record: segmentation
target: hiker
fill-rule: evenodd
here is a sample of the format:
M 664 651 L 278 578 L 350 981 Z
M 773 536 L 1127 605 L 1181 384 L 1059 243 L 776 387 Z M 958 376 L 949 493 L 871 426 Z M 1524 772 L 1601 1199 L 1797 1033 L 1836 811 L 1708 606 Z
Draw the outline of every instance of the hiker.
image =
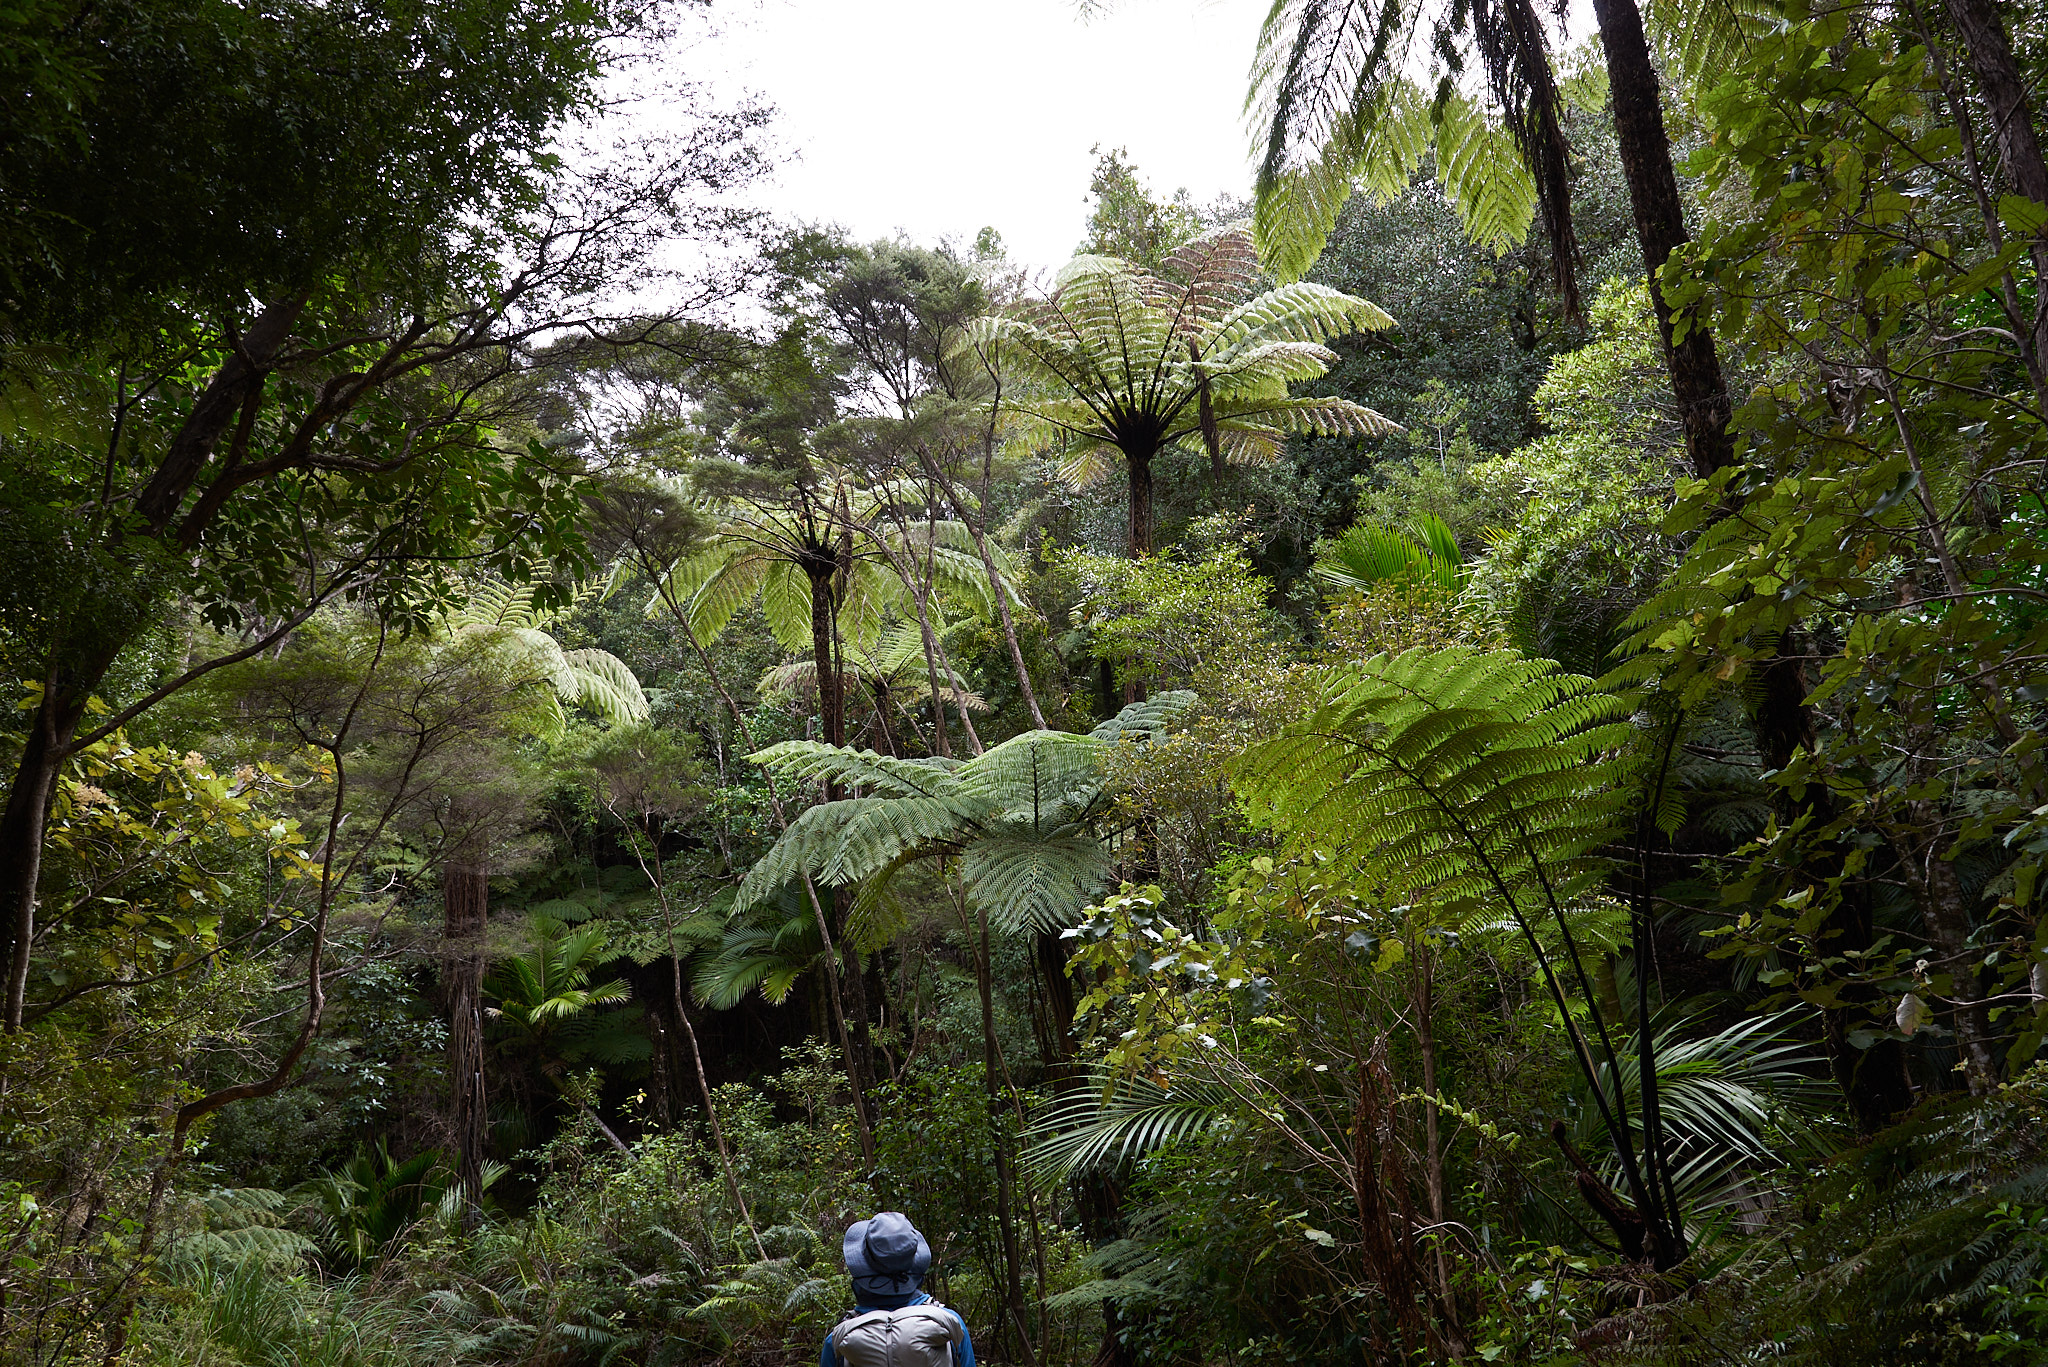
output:
M 820 1367 L 974 1367 L 975 1358 L 965 1322 L 960 1316 L 918 1289 L 933 1259 L 928 1242 L 902 1213 L 887 1210 L 847 1228 L 842 1253 L 857 1305 L 828 1335 L 821 1351 Z

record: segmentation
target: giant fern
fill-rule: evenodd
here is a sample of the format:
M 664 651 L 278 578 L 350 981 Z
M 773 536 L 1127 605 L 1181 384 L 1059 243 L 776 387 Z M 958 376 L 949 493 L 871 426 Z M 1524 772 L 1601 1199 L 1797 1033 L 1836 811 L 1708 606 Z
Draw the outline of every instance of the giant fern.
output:
M 490 633 L 502 638 L 521 661 L 546 678 L 551 687 L 553 706 L 548 716 L 549 729 L 559 733 L 568 723 L 561 705 L 581 707 L 619 726 L 645 720 L 649 714 L 648 700 L 633 670 L 611 652 L 595 648 L 565 650 L 547 628 L 573 608 L 608 595 L 617 582 L 617 575 L 577 586 L 566 606 L 543 606 L 538 586 L 490 581 L 475 586 L 467 599 L 449 607 L 443 616 L 443 630 L 449 634 Z
M 1289 385 L 1322 376 L 1337 358 L 1323 343 L 1337 336 L 1391 326 L 1392 320 L 1376 305 L 1322 286 L 1300 282 L 1255 295 L 1257 259 L 1248 234 L 1233 228 L 1198 239 L 1176 251 L 1157 273 L 1118 258 L 1078 255 L 1061 269 L 1048 296 L 978 320 L 963 331 L 960 349 L 1002 382 L 1000 406 L 1015 439 L 1058 454 L 1062 476 L 1081 485 L 1101 479 L 1119 459 L 1130 473 L 1130 548 L 1134 555 L 1151 550 L 1150 464 L 1170 446 L 1206 452 L 1213 466 L 1270 463 L 1289 434 L 1382 435 L 1399 429 L 1373 410 L 1339 398 L 1293 397 Z
M 750 758 L 781 776 L 867 790 L 868 795 L 816 805 L 804 811 L 748 873 L 737 894 L 736 909 L 744 914 L 805 875 L 831 885 L 861 885 L 851 916 L 858 938 L 869 946 L 882 940 L 880 916 L 890 883 L 901 870 L 922 859 L 957 857 L 967 894 L 1004 931 L 1048 931 L 1067 925 L 1109 873 L 1108 853 L 1096 828 L 1109 807 L 1102 765 L 1111 746 L 1150 737 L 1193 703 L 1192 695 L 1177 692 L 1132 705 L 1087 735 L 1049 731 L 1025 732 L 964 763 L 944 758 L 901 759 L 809 741 L 783 742 Z
M 1551 241 L 1553 266 L 1568 312 L 1577 313 L 1576 248 L 1570 213 L 1569 159 L 1562 123 L 1567 90 L 1552 68 L 1544 26 L 1534 0 L 1463 0 L 1433 9 L 1407 0 L 1274 0 L 1260 34 L 1247 103 L 1259 158 L 1254 229 L 1265 266 L 1284 280 L 1297 278 L 1312 266 L 1357 181 L 1379 200 L 1399 195 L 1432 150 L 1437 175 L 1473 240 L 1500 251 L 1524 239 L 1539 210 Z M 1483 100 L 1460 87 L 1468 54 L 1476 51 L 1487 82 Z M 1427 60 L 1434 64 L 1435 94 L 1428 96 L 1405 75 Z
M 1660 1262 L 1683 1252 L 1668 1169 L 1657 1144 L 1646 1145 L 1647 1163 L 1639 1161 L 1625 1092 L 1615 1084 L 1620 1057 L 1597 1007 L 1574 930 L 1578 904 L 1591 896 L 1610 870 L 1598 849 L 1621 832 L 1633 796 L 1628 758 L 1633 731 L 1622 704 L 1583 677 L 1564 674 L 1554 662 L 1461 647 L 1410 652 L 1327 668 L 1311 712 L 1241 758 L 1234 781 L 1251 814 L 1306 852 L 1355 866 L 1391 904 L 1428 905 L 1439 920 L 1465 924 L 1504 916 L 1514 924 L 1542 974 L 1606 1132 L 1613 1140 L 1630 1196 L 1658 1236 Z M 1566 997 L 1575 985 L 1594 1026 L 1599 1058 Z M 1546 920 L 1557 929 L 1551 945 L 1537 928 Z

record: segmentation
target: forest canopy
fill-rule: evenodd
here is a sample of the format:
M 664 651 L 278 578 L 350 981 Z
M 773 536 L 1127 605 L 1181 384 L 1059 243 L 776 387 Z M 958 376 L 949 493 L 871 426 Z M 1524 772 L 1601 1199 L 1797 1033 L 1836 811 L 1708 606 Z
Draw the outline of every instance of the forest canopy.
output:
M 695 80 L 724 41 L 701 3 L 23 1 L 0 16 L 0 1363 L 156 1367 L 862 1366 L 834 1326 L 877 1305 L 858 1221 L 900 1211 L 924 1248 L 910 1282 L 958 1316 L 955 1367 L 1233 1367 L 1288 1363 L 2011 1365 L 2048 1360 L 2048 573 L 2048 13 L 2035 3 L 1596 0 L 1588 34 L 1530 0 L 1273 4 L 1245 65 L 1241 194 L 1157 190 L 1123 146 L 1091 152 L 1066 261 L 1013 260 L 1000 234 L 868 236 L 760 208 L 778 159 L 776 111 Z

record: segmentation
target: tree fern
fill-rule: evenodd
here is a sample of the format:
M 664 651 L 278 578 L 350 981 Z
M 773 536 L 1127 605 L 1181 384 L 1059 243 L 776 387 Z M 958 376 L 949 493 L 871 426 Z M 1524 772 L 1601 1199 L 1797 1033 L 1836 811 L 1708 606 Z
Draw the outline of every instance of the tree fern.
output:
M 860 940 L 869 947 L 884 939 L 887 886 L 901 870 L 923 859 L 957 857 L 967 894 L 1001 930 L 1050 930 L 1068 924 L 1108 876 L 1109 858 L 1095 826 L 1108 807 L 1102 767 L 1111 746 L 1148 739 L 1194 702 L 1191 694 L 1174 693 L 1132 705 L 1088 735 L 1047 731 L 1025 732 L 964 763 L 943 759 L 901 759 L 813 742 L 784 742 L 750 757 L 780 775 L 869 791 L 870 795 L 816 805 L 803 812 L 749 871 L 735 897 L 738 914 L 765 904 L 806 875 L 831 885 L 861 885 L 852 916 Z
M 1390 904 L 1427 904 L 1440 919 L 1463 922 L 1504 915 L 1516 925 L 1542 974 L 1606 1132 L 1614 1139 L 1630 1195 L 1658 1235 L 1661 1259 L 1682 1251 L 1683 1243 L 1669 1200 L 1667 1154 L 1652 1148 L 1647 1166 L 1637 1158 L 1626 1094 L 1613 1083 L 1620 1056 L 1598 1007 L 1573 930 L 1575 907 L 1593 893 L 1609 870 L 1596 851 L 1622 831 L 1633 796 L 1627 759 L 1633 732 L 1623 705 L 1584 678 L 1561 673 L 1555 662 L 1528 660 L 1513 652 L 1455 648 L 1413 651 L 1327 668 L 1310 714 L 1245 753 L 1234 780 L 1253 818 L 1285 834 L 1298 849 L 1360 869 Z M 1583 999 L 1600 1047 L 1597 1059 L 1567 999 L 1568 977 Z M 1545 917 L 1555 925 L 1564 954 L 1553 954 L 1535 928 Z
M 1117 258 L 1079 255 L 1060 269 L 1050 295 L 977 320 L 963 331 L 958 348 L 1003 382 L 1000 409 L 1012 438 L 1057 455 L 1064 478 L 1083 484 L 1101 478 L 1120 457 L 1132 474 L 1130 525 L 1133 554 L 1150 550 L 1150 463 L 1160 451 L 1175 445 L 1206 453 L 1213 466 L 1271 461 L 1288 434 L 1379 435 L 1399 429 L 1380 414 L 1344 399 L 1293 398 L 1289 384 L 1322 376 L 1337 357 L 1322 344 L 1332 337 L 1389 326 L 1392 320 L 1374 305 L 1319 285 L 1296 284 L 1255 296 L 1256 258 L 1248 233 L 1231 228 L 1187 244 L 1155 272 Z
M 452 633 L 493 633 L 506 642 L 522 662 L 549 681 L 555 701 L 551 727 L 558 731 L 567 724 L 559 704 L 582 707 L 619 726 L 646 720 L 650 707 L 640 683 L 628 665 L 610 652 L 594 648 L 564 650 L 547 628 L 569 610 L 610 593 L 618 581 L 617 575 L 576 586 L 566 605 L 543 606 L 538 585 L 488 582 L 477 585 L 466 600 L 450 607 L 443 616 L 443 630 Z
M 1561 125 L 1565 95 L 1550 62 L 1545 29 L 1534 0 L 1472 0 L 1430 9 L 1405 0 L 1275 0 L 1261 29 L 1247 104 L 1259 160 L 1254 227 L 1262 260 L 1282 280 L 1296 279 L 1312 266 L 1358 180 L 1380 200 L 1401 194 L 1432 148 L 1437 174 L 1473 239 L 1498 250 L 1522 240 L 1540 210 L 1552 241 L 1553 267 L 1569 311 L 1577 311 L 1576 246 L 1571 227 L 1568 153 Z M 1487 82 L 1483 101 L 1459 87 L 1468 53 L 1476 53 Z M 1424 44 L 1434 66 L 1435 96 L 1427 96 L 1403 74 L 1421 64 Z

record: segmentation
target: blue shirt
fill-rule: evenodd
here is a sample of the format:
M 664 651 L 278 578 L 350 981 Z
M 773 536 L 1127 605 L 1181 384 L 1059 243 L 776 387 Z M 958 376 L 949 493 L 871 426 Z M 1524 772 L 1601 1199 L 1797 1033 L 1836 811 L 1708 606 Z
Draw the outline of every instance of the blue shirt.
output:
M 962 1338 L 953 1348 L 954 1367 L 975 1367 L 975 1358 L 967 1328 L 963 1318 L 948 1306 L 945 1311 L 961 1324 Z M 923 1292 L 919 1292 L 893 1305 L 870 1304 L 864 1299 L 857 1299 L 855 1314 L 863 1314 L 882 1309 L 896 1309 L 911 1305 L 932 1304 L 932 1298 Z M 828 1332 L 821 1351 L 820 1367 L 842 1367 L 833 1346 L 831 1333 Z M 887 1297 L 891 1301 L 897 1301 L 896 1297 Z

